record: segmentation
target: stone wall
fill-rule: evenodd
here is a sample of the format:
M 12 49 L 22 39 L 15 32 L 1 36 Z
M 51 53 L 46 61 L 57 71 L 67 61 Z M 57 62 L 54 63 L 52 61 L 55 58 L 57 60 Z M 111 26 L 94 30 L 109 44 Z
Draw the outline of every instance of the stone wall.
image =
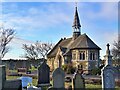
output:
M 41 62 L 45 59 L 33 60 L 15 60 L 12 59 L 8 60 L 2 60 L 2 62 L 6 67 L 7 69 L 11 70 L 19 68 L 30 68 L 31 64 L 32 65 L 36 67 L 41 64 Z

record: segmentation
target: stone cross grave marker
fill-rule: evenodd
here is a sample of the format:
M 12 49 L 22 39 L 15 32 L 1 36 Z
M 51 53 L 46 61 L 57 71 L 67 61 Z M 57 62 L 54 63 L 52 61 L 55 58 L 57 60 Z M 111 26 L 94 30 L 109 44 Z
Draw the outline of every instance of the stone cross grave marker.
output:
M 48 65 L 47 65 L 45 61 L 40 65 L 40 67 L 38 69 L 38 86 L 44 85 L 43 86 L 46 84 L 46 85 L 50 85 L 50 69 Z
M 104 66 L 101 72 L 102 78 L 102 88 L 104 89 L 109 88 L 110 89 L 115 88 L 115 76 L 114 78 L 115 72 L 114 73 L 115 70 L 112 65 L 112 56 L 110 54 L 109 46 L 111 45 L 107 44 L 107 48 L 105 57 L 106 63 L 105 68 Z
M 64 88 L 65 86 L 64 81 L 65 83 L 65 74 L 63 70 L 61 69 L 63 68 L 56 68 L 58 69 L 54 69 L 56 70 L 54 71 L 52 76 L 53 78 L 53 88 Z
M 74 90 L 82 88 L 83 90 L 85 87 L 85 81 L 81 74 L 77 71 L 76 73 L 75 71 L 75 73 L 72 80 L 72 87 Z

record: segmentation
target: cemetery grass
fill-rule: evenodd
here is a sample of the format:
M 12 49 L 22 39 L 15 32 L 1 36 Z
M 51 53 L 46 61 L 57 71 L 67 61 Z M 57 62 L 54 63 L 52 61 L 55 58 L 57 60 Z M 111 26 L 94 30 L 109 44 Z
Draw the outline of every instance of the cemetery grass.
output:
M 6 79 L 9 80 L 20 78 L 20 76 L 6 76 Z M 35 78 L 33 78 L 32 83 L 35 87 L 37 84 L 37 79 Z
M 12 72 L 17 73 L 17 70 L 9 70 L 9 72 Z
M 88 88 L 102 88 L 102 86 L 101 85 L 89 84 L 85 84 L 85 87 Z M 21 76 L 6 76 L 6 77 L 8 80 L 15 79 L 19 78 Z M 37 78 L 33 78 L 33 81 L 32 82 L 35 87 L 37 84 Z M 65 86 L 68 87 L 73 84 L 71 83 L 72 82 L 68 83 L 66 81 Z M 120 89 L 120 87 L 116 86 L 116 88 Z M 52 84 L 52 80 L 50 83 Z

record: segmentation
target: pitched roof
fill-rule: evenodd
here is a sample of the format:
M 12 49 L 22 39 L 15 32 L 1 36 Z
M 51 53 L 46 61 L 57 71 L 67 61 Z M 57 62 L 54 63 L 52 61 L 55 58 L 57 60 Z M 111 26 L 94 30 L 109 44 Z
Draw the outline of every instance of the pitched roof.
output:
M 100 50 L 101 48 L 96 45 L 86 34 L 82 34 L 84 35 L 80 35 L 77 39 L 73 40 L 72 38 L 65 39 L 61 39 L 54 47 L 48 54 L 47 57 L 55 57 L 57 53 L 59 46 L 62 52 L 63 50 L 63 54 L 66 55 L 70 55 L 70 50 L 75 49 L 96 49 Z
M 84 35 L 80 35 L 77 39 L 76 38 L 74 42 L 70 47 L 70 49 L 80 48 L 80 49 L 84 48 L 82 49 L 100 49 L 98 50 L 102 49 L 98 47 L 86 34 L 82 34 Z
M 62 51 L 63 49 L 63 52 L 65 52 L 67 48 L 69 43 L 71 42 L 72 38 L 67 38 L 69 39 L 61 39 L 53 48 L 47 55 L 47 57 L 55 57 L 55 56 L 57 53 L 59 46 Z M 65 50 L 65 48 L 66 48 L 66 49 Z

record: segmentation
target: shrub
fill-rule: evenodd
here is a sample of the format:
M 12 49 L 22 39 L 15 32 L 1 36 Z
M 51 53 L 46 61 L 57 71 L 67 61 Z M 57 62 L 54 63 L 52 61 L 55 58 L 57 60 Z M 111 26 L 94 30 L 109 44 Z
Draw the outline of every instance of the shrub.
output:
M 63 65 L 62 64 L 62 68 L 66 73 L 67 69 L 67 64 Z
M 31 66 L 31 69 L 28 70 L 33 71 L 38 70 L 34 67 L 36 66 Z
M 95 68 L 91 70 L 91 74 L 94 75 L 98 75 L 96 74 L 100 75 L 101 73 L 101 69 L 99 68 Z
M 70 63 L 68 64 L 66 64 L 62 66 L 63 70 L 68 74 L 74 74 L 74 73 L 76 69 L 77 68 L 73 67 L 74 66 Z

